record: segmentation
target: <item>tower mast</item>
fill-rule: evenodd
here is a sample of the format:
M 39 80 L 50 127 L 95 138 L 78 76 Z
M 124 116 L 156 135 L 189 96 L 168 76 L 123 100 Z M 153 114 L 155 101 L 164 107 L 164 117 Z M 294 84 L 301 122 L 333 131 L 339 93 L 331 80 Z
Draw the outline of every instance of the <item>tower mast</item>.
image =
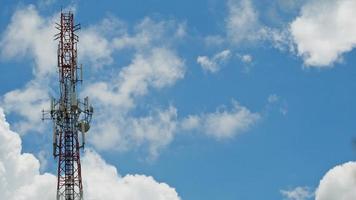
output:
M 59 41 L 58 48 L 58 57 L 59 89 L 60 95 L 58 100 L 51 98 L 51 110 L 47 113 L 53 121 L 53 156 L 58 159 L 57 192 L 57 200 L 83 200 L 83 189 L 80 158 L 80 149 L 84 148 L 85 142 L 85 133 L 89 130 L 93 109 L 89 104 L 87 96 L 83 101 L 78 99 L 77 90 L 78 83 L 82 81 L 82 67 L 77 65 L 77 50 L 78 36 L 74 33 L 80 29 L 80 24 L 74 25 L 74 16 L 72 12 L 62 12 L 60 18 L 60 23 L 56 23 L 59 33 L 55 35 L 55 39 Z

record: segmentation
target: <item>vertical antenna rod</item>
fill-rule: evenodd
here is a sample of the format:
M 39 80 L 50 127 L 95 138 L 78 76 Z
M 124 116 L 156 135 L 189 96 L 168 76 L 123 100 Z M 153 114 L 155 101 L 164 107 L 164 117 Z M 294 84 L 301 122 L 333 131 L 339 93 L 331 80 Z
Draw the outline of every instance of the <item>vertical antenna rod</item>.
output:
M 56 27 L 60 32 L 54 36 L 59 41 L 58 48 L 58 56 L 59 88 L 60 96 L 58 100 L 51 98 L 51 108 L 49 112 L 43 112 L 43 120 L 47 114 L 48 118 L 53 120 L 53 154 L 58 160 L 57 200 L 83 200 L 83 190 L 80 159 L 80 149 L 84 148 L 85 140 L 85 134 L 90 128 L 89 124 L 91 120 L 93 112 L 93 107 L 89 104 L 88 97 L 84 98 L 84 101 L 80 101 L 76 91 L 78 82 L 81 82 L 81 72 L 82 68 L 77 66 L 77 50 L 78 36 L 74 33 L 80 29 L 80 24 L 74 25 L 74 18 L 72 12 L 61 12 L 60 21 Z M 81 137 L 78 136 L 81 131 Z

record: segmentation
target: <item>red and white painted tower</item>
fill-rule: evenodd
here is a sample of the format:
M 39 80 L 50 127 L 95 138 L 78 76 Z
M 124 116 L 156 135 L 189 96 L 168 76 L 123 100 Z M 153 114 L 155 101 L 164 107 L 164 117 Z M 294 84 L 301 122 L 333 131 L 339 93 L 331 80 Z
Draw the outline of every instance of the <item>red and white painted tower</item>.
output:
M 78 99 L 77 88 L 78 83 L 82 81 L 82 67 L 77 65 L 77 50 L 78 36 L 74 33 L 80 29 L 80 25 L 74 23 L 74 16 L 72 12 L 61 12 L 60 21 L 56 27 L 60 32 L 54 36 L 59 42 L 58 49 L 59 94 L 60 93 L 58 100 L 52 98 L 51 103 L 51 108 L 49 112 L 44 113 L 44 117 L 47 113 L 53 121 L 53 154 L 58 160 L 57 200 L 83 200 L 83 189 L 81 172 L 80 153 L 80 149 L 84 148 L 85 142 L 85 134 L 89 129 L 89 125 L 93 113 L 93 109 L 88 101 L 88 96 L 82 101 Z

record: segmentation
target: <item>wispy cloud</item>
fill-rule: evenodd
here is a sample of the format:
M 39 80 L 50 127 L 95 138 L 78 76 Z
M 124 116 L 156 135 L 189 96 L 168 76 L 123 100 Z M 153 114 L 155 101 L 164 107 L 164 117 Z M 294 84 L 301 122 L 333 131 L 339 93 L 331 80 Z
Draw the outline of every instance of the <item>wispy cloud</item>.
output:
M 204 71 L 210 72 L 211 73 L 215 73 L 219 71 L 222 65 L 228 61 L 231 55 L 231 54 L 230 50 L 224 50 L 222 51 L 217 53 L 211 58 L 210 58 L 207 56 L 198 56 L 197 61 L 198 64 L 200 64 Z
M 314 195 L 310 188 L 306 187 L 296 187 L 296 188 L 288 190 L 282 190 L 280 191 L 283 196 L 285 200 L 305 200 L 310 199 L 315 196 Z
M 216 112 L 200 114 L 201 115 L 191 115 L 186 118 L 182 120 L 181 126 L 183 130 L 190 131 L 198 130 L 200 132 L 204 133 L 217 139 L 228 139 L 240 134 L 247 130 L 255 124 L 261 117 L 259 113 L 254 113 L 249 110 L 245 107 L 241 106 L 237 101 L 233 101 L 233 105 L 231 109 L 225 109 L 221 106 L 222 109 L 218 109 Z

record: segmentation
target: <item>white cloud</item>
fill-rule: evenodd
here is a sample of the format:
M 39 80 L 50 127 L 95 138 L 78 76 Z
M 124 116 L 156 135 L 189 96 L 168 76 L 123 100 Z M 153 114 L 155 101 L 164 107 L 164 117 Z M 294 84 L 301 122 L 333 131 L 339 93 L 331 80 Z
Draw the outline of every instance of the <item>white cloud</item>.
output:
M 234 101 L 233 106 L 231 110 L 223 109 L 218 110 L 212 113 L 207 113 L 199 115 L 193 115 L 189 116 L 183 120 L 181 126 L 183 130 L 198 130 L 210 136 L 214 137 L 218 139 L 226 139 L 231 138 L 247 130 L 253 125 L 261 118 L 260 114 L 252 112 L 245 107 L 241 106 L 239 103 Z
M 248 64 L 252 62 L 253 60 L 252 56 L 248 54 L 245 54 L 241 56 L 241 60 L 243 63 L 247 63 Z
M 117 106 L 124 110 L 128 110 L 135 106 L 134 99 L 137 97 L 146 95 L 150 89 L 159 89 L 173 85 L 178 80 L 183 78 L 185 73 L 185 67 L 184 63 L 175 53 L 168 49 L 162 48 L 153 48 L 150 52 L 142 54 L 140 53 L 136 54 L 131 64 L 123 68 L 111 81 L 107 82 L 100 81 L 89 85 L 84 89 L 83 93 L 90 96 L 95 100 L 106 106 Z
M 95 27 L 91 27 L 87 29 L 80 33 L 80 37 L 79 54 L 81 58 L 81 60 L 87 60 L 91 62 L 89 63 L 92 63 L 94 67 L 101 67 L 105 65 L 111 64 L 113 62 L 112 53 L 113 49 L 110 45 L 110 41 L 101 35 L 103 33 L 93 28 Z
M 199 128 L 201 125 L 201 117 L 196 115 L 190 115 L 188 116 L 181 121 L 180 125 L 183 131 L 184 130 L 193 130 Z
M 179 23 L 173 20 L 166 20 L 156 21 L 147 16 L 137 24 L 131 30 L 124 21 L 112 16 L 109 17 L 105 18 L 99 23 L 89 26 L 78 33 L 80 37 L 79 51 L 80 59 L 83 60 L 89 60 L 92 65 L 99 67 L 112 64 L 113 60 L 113 52 L 125 49 L 133 49 L 136 51 L 141 53 L 149 51 L 150 48 L 157 47 L 167 47 L 172 43 L 186 35 L 186 23 Z
M 290 30 L 297 48 L 298 55 L 302 57 L 306 66 L 315 67 L 332 67 L 334 63 L 342 60 L 342 55 L 352 50 L 356 44 L 356 21 L 354 20 L 356 17 L 356 1 L 348 0 L 340 0 L 336 1 L 330 0 L 324 1 L 315 0 L 309 1 L 303 6 L 300 16 L 293 21 L 290 26 Z
M 0 41 L 1 52 L 1 57 L 5 59 L 13 59 L 17 60 L 24 56 L 30 55 L 34 60 L 36 64 L 33 73 L 37 77 L 44 77 L 56 72 L 56 44 L 53 38 L 57 30 L 53 27 L 55 23 L 54 17 L 45 19 L 40 16 L 34 6 L 30 5 L 21 9 L 17 9 L 13 15 L 10 23 L 5 30 Z
M 24 89 L 18 89 L 11 91 L 7 93 L 3 96 L 1 101 L 2 105 L 7 113 L 15 113 L 23 119 L 15 123 L 15 130 L 16 130 L 22 133 L 25 133 L 29 131 L 35 131 L 39 132 L 44 130 L 44 125 L 42 122 L 41 110 L 49 107 L 50 103 L 48 93 L 47 94 L 48 89 L 44 84 L 37 81 L 32 81 L 27 84 Z
M 7 93 L 2 97 L 1 102 L 7 113 L 15 113 L 23 119 L 14 124 L 15 129 L 22 133 L 30 131 L 42 131 L 44 126 L 41 122 L 41 110 L 48 107 L 49 103 L 48 90 L 49 92 L 49 79 L 53 76 L 56 71 L 56 45 L 53 39 L 56 31 L 53 26 L 54 26 L 56 14 L 52 17 L 46 18 L 40 17 L 34 5 L 29 6 L 17 9 L 13 15 L 10 22 L 3 33 L 0 43 L 1 51 L 1 58 L 18 60 L 27 56 L 33 58 L 34 63 L 33 73 L 34 79 L 28 83 L 21 89 L 16 89 Z M 28 65 L 26 67 L 32 67 Z
M 315 200 L 352 200 L 356 199 L 356 189 L 355 191 L 356 185 L 356 162 L 349 162 L 336 166 L 328 171 L 320 181 L 319 186 L 314 193 L 310 188 L 306 187 L 297 187 L 291 190 L 281 190 L 282 195 L 289 200 L 305 200 L 310 199 L 315 196 Z
M 154 157 L 154 158 L 158 156 L 158 150 L 168 144 L 173 140 L 175 131 L 176 131 L 177 112 L 176 108 L 171 106 L 167 110 L 163 111 L 158 110 L 154 114 L 149 116 L 136 119 L 132 119 L 128 132 L 132 133 L 136 143 L 144 143 L 145 141 L 149 141 L 150 145 L 149 147 L 150 155 Z
M 148 161 L 157 158 L 160 150 L 170 144 L 178 132 L 194 131 L 211 136 L 217 139 L 227 139 L 232 138 L 244 132 L 254 125 L 261 118 L 260 114 L 251 112 L 251 111 L 235 102 L 231 109 L 219 109 L 215 112 L 211 113 L 206 113 L 199 115 L 191 115 L 181 120 L 178 118 L 177 109 L 172 106 L 166 109 L 157 109 L 150 113 L 146 116 L 136 117 L 131 116 L 117 110 L 110 106 L 102 108 L 97 118 L 98 122 L 95 123 L 91 132 L 94 134 L 89 137 L 90 142 L 97 148 L 101 150 L 114 150 L 125 151 L 142 147 L 147 147 L 149 151 Z
M 259 12 L 255 8 L 252 0 L 228 0 L 227 5 L 228 13 L 225 20 L 225 36 L 217 35 L 211 35 L 206 37 L 204 42 L 208 45 L 213 45 L 217 46 L 226 45 L 234 47 L 245 45 L 249 45 L 254 44 L 260 42 L 267 42 L 273 47 L 283 51 L 289 51 L 294 53 L 294 47 L 292 38 L 289 30 L 289 26 L 285 25 L 285 27 L 275 28 L 267 26 L 260 20 L 259 16 Z
M 227 35 L 229 40 L 237 44 L 246 41 L 252 41 L 259 40 L 264 35 L 263 30 L 260 25 L 258 17 L 258 12 L 254 8 L 251 0 L 229 0 L 227 5 L 228 5 L 229 14 L 226 20 L 226 25 Z
M 282 190 L 280 191 L 283 196 L 285 200 L 306 200 L 312 198 L 314 195 L 312 191 L 307 187 L 296 187 L 296 188 L 289 190 Z
M 142 21 L 135 26 L 131 35 L 126 29 L 126 32 L 118 37 L 113 38 L 113 47 L 120 50 L 126 48 L 134 48 L 140 51 L 147 51 L 150 47 L 155 46 L 167 46 L 171 43 L 177 39 L 184 37 L 186 34 L 186 27 L 185 23 L 178 23 L 174 20 L 170 20 L 156 21 L 146 16 Z
M 214 73 L 218 72 L 220 69 L 222 64 L 223 64 L 230 58 L 231 54 L 230 50 L 224 50 L 216 54 L 211 58 L 210 58 L 206 56 L 198 56 L 197 61 L 201 66 L 204 70 L 209 72 Z
M 54 194 L 56 181 L 54 176 L 50 174 L 39 174 L 40 163 L 32 154 L 25 153 L 21 153 L 21 140 L 18 134 L 10 130 L 9 125 L 5 120 L 5 116 L 2 109 L 0 107 L 0 190 L 3 199 L 16 200 L 49 199 Z M 47 187 L 52 184 L 55 187 Z
M 185 66 L 183 61 L 172 51 L 166 48 L 162 48 L 152 47 L 152 50 L 148 52 L 139 51 L 130 64 L 119 71 L 117 76 L 113 76 L 112 80 L 100 81 L 89 85 L 84 89 L 83 94 L 89 96 L 94 100 L 96 109 L 94 122 L 89 140 L 95 147 L 101 150 L 114 150 L 125 151 L 142 147 L 148 147 L 149 159 L 155 159 L 158 155 L 160 150 L 172 142 L 176 133 L 180 130 L 180 120 L 178 119 L 176 107 L 171 106 L 166 109 L 154 109 L 147 114 L 149 115 L 132 116 L 131 112 L 137 105 L 138 101 L 152 90 L 157 90 L 171 86 L 184 77 L 185 71 Z M 234 108 L 230 111 L 218 111 L 212 114 L 206 114 L 206 118 L 203 125 L 208 134 L 212 135 L 217 138 L 226 138 L 231 137 L 247 129 L 259 118 L 258 114 L 252 113 L 244 107 L 234 104 Z M 217 54 L 216 59 L 223 59 L 229 55 L 229 50 L 221 53 Z M 215 127 L 220 126 L 216 128 L 210 128 L 209 125 Z M 214 126 L 209 124 L 216 123 Z
M 82 161 L 83 165 L 84 186 L 86 199 L 91 200 L 99 200 L 103 199 L 110 200 L 140 200 L 144 199 L 149 200 L 180 200 L 180 198 L 175 190 L 175 189 L 164 183 L 158 183 L 151 176 L 137 175 L 127 175 L 123 177 L 119 175 L 115 167 L 107 164 L 99 155 L 92 151 L 87 151 Z
M 91 97 L 95 101 L 96 113 L 93 128 L 94 135 L 91 136 L 90 142 L 98 148 L 102 150 L 114 149 L 123 151 L 142 146 L 147 146 L 149 151 L 150 158 L 154 158 L 158 155 L 158 150 L 170 143 L 172 140 L 176 129 L 175 126 L 177 116 L 176 109 L 171 106 L 166 110 L 154 109 L 147 116 L 135 117 L 130 113 L 136 106 L 138 99 L 148 94 L 150 90 L 166 88 L 175 84 L 175 82 L 183 78 L 185 73 L 185 67 L 184 63 L 175 53 L 168 49 L 164 48 L 153 48 L 150 52 L 144 53 L 145 52 L 137 53 L 131 64 L 121 69 L 117 76 L 114 76 L 112 80 L 106 81 L 100 81 L 89 85 L 84 89 L 83 93 Z
M 320 183 L 316 191 L 316 196 L 315 200 L 352 200 L 356 199 L 356 162 L 350 162 L 337 166 L 328 171 L 325 176 L 321 179 Z
M 93 135 L 89 139 L 92 144 L 97 148 L 103 150 L 113 150 L 125 151 L 143 146 L 147 146 L 149 153 L 148 159 L 151 160 L 157 157 L 160 150 L 171 142 L 175 136 L 177 123 L 177 110 L 172 106 L 165 110 L 157 110 L 153 111 L 146 116 L 140 117 L 134 117 L 127 115 L 123 115 L 115 111 L 111 111 L 107 109 L 103 110 L 104 114 L 99 116 L 100 123 L 94 124 L 92 131 Z
M 195 131 L 212 137 L 218 139 L 228 139 L 244 132 L 254 125 L 261 118 L 260 114 L 252 112 L 234 101 L 232 109 L 219 109 L 215 112 L 211 113 L 206 113 L 199 115 L 191 115 L 182 119 L 178 119 L 177 109 L 172 106 L 166 109 L 157 109 L 146 116 L 138 117 L 122 114 L 125 112 L 120 112 L 112 107 L 106 107 L 99 111 L 101 113 L 97 118 L 100 123 L 95 123 L 91 132 L 94 134 L 89 137 L 90 142 L 97 148 L 101 150 L 114 150 L 125 151 L 142 147 L 147 147 L 149 151 L 149 160 L 157 158 L 160 150 L 170 144 L 178 132 Z
M 56 185 L 56 177 L 50 173 L 39 174 L 40 166 L 38 159 L 31 154 L 21 152 L 22 147 L 20 138 L 18 134 L 10 130 L 9 125 L 5 119 L 5 115 L 0 107 L 0 186 L 1 198 L 9 200 L 23 200 L 44 199 L 48 200 L 55 199 Z M 82 172 L 84 184 L 85 196 L 87 200 L 99 200 L 103 199 L 112 200 L 139 200 L 143 199 L 152 200 L 179 200 L 180 198 L 174 188 L 171 188 L 168 184 L 156 182 L 152 177 L 143 175 L 131 175 L 121 176 L 115 167 L 107 163 L 96 153 L 92 150 L 87 150 L 82 159 Z

